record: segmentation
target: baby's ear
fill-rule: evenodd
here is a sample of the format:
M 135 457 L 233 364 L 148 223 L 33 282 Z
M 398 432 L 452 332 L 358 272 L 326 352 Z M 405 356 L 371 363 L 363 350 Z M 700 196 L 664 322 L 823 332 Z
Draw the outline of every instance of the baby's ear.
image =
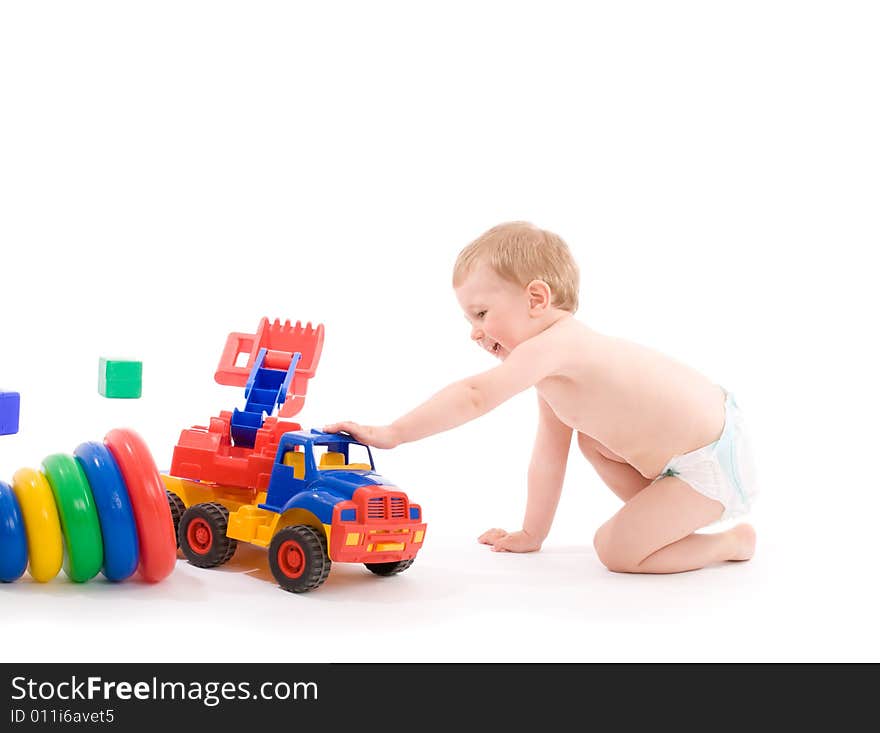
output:
M 529 306 L 531 311 L 535 311 L 542 312 L 552 304 L 552 293 L 548 284 L 542 280 L 537 279 L 530 282 L 527 287 L 527 292 L 529 299 Z

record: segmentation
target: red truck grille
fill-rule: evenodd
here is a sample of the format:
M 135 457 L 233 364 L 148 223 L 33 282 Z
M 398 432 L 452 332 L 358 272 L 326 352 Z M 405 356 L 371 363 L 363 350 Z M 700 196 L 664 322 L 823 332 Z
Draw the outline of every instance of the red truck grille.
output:
M 408 518 L 406 514 L 406 507 L 404 499 L 402 497 L 394 496 L 389 497 L 390 509 L 390 519 L 399 519 Z
M 408 519 L 405 499 L 401 496 L 376 496 L 369 498 L 367 505 L 367 520 L 390 519 Z
M 367 518 L 372 520 L 385 518 L 385 502 L 383 497 L 374 497 L 369 499 L 367 510 Z

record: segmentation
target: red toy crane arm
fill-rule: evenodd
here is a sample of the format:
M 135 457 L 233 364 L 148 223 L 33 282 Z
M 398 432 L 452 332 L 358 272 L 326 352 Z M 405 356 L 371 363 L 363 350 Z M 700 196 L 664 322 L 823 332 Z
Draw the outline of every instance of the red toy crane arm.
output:
M 309 321 L 304 328 L 299 320 L 292 327 L 289 320 L 282 323 L 277 319 L 271 323 L 264 316 L 254 334 L 229 333 L 215 375 L 215 381 L 222 385 L 245 386 L 261 348 L 267 350 L 263 364 L 266 368 L 287 370 L 295 353 L 300 353 L 301 357 L 296 367 L 283 404 L 279 411 L 280 417 L 290 417 L 298 413 L 303 407 L 309 379 L 315 374 L 322 350 L 324 337 L 323 323 L 314 328 Z M 241 354 L 248 354 L 247 364 L 243 366 L 235 365 Z

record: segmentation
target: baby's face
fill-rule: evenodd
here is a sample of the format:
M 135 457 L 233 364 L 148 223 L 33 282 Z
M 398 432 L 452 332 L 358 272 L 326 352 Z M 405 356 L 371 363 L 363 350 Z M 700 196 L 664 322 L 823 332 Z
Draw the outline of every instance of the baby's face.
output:
M 520 343 L 530 337 L 529 300 L 525 289 L 500 277 L 489 265 L 478 265 L 454 291 L 471 327 L 471 339 L 494 356 L 503 360 Z

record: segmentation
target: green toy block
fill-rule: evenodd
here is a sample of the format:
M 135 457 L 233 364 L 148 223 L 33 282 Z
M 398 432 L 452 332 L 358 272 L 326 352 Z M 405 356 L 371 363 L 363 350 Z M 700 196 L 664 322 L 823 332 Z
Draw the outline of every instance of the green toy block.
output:
M 99 393 L 106 398 L 118 398 L 125 399 L 140 398 L 142 393 L 142 362 L 138 361 L 115 360 L 101 357 L 99 364 Z

